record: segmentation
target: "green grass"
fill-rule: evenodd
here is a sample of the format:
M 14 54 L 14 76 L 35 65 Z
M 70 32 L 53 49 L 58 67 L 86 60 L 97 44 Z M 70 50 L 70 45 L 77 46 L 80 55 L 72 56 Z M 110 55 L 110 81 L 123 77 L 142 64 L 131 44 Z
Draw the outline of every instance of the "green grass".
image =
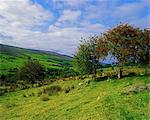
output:
M 14 68 L 18 68 L 23 65 L 24 62 L 28 60 L 29 56 L 30 57 L 39 61 L 46 67 L 44 68 L 52 68 L 59 69 L 63 69 L 64 66 L 68 67 L 72 67 L 72 58 L 70 57 L 61 55 L 56 53 L 50 52 L 37 51 L 25 49 L 19 48 L 14 47 L 0 44 L 0 75 L 3 74 L 8 74 L 10 69 Z
M 49 100 L 43 101 L 37 96 L 37 92 L 43 88 L 34 88 L 8 93 L 0 97 L 0 120 L 146 120 L 150 119 L 148 111 L 150 106 L 149 101 L 149 95 L 148 91 L 144 91 L 139 93 L 134 94 L 126 95 L 121 94 L 123 90 L 129 87 L 139 85 L 149 84 L 149 77 L 143 76 L 137 77 L 127 77 L 120 80 L 103 81 L 101 82 L 92 81 L 88 86 L 84 85 L 79 87 L 79 83 L 83 82 L 85 81 L 79 80 L 61 81 L 57 81 L 48 86 L 59 85 L 64 89 L 71 86 L 76 87 L 68 93 L 62 92 L 53 96 L 49 96 Z M 30 96 L 31 93 L 34 93 L 34 96 Z M 27 97 L 23 97 L 24 93 Z M 45 87 L 47 86 L 42 86 Z

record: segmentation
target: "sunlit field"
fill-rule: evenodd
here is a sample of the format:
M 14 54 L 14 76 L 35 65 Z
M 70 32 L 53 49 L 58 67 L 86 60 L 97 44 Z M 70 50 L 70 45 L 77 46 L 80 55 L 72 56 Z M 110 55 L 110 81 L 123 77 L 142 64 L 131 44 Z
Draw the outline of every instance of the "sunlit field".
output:
M 68 119 L 79 120 L 85 120 L 89 119 L 94 120 L 106 120 L 110 119 L 117 120 L 122 120 L 124 119 L 129 120 L 133 119 L 140 120 L 148 120 L 150 116 L 149 112 L 149 92 L 150 88 L 149 77 L 143 76 L 137 77 L 127 77 L 120 80 L 114 79 L 106 81 L 97 82 L 95 81 L 91 81 L 90 84 L 86 84 L 86 80 L 57 81 L 51 84 L 50 86 L 58 85 L 62 87 L 63 90 L 56 94 L 48 96 L 49 100 L 45 101 L 41 100 L 41 96 L 38 96 L 38 92 L 42 89 L 48 86 L 44 86 L 39 88 L 32 88 L 15 92 L 8 93 L 0 97 L 0 119 L 3 120 L 32 120 L 41 120 L 45 119 L 50 120 L 64 120 Z M 72 88 L 68 93 L 64 92 L 68 88 Z M 78 83 L 84 83 L 81 85 Z

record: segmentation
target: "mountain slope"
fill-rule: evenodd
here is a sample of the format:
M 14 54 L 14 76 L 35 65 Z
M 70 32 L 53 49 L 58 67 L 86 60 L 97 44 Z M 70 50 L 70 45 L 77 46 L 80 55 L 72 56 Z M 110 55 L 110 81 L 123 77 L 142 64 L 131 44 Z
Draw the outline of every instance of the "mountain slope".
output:
M 21 48 L 17 47 L 11 46 L 0 44 L 0 74 L 6 74 L 11 70 L 9 69 L 13 70 L 12 69 L 20 67 L 22 64 L 30 58 L 35 59 L 39 61 L 47 68 L 63 69 L 65 67 L 72 67 L 72 58 L 68 56 L 59 54 L 54 52 L 38 50 L 34 50 Z
M 114 79 L 110 81 L 100 81 L 102 82 L 91 81 L 89 85 L 85 85 L 85 81 L 81 80 L 57 81 L 50 84 L 49 86 L 53 86 L 60 85 L 64 90 L 68 88 L 74 87 L 68 94 L 63 91 L 53 96 L 48 96 L 50 100 L 46 101 L 41 100 L 42 96 L 38 97 L 38 92 L 43 88 L 48 86 L 44 86 L 40 88 L 34 88 L 13 92 L 8 93 L 0 97 L 0 119 L 3 120 L 61 120 L 149 120 L 149 94 L 148 90 L 144 90 L 136 93 L 131 93 L 128 95 L 121 93 L 129 88 L 132 89 L 139 86 L 140 88 L 146 85 L 149 85 L 148 76 L 140 76 L 136 77 L 127 77 L 120 80 Z M 79 86 L 80 83 L 83 83 L 83 85 Z

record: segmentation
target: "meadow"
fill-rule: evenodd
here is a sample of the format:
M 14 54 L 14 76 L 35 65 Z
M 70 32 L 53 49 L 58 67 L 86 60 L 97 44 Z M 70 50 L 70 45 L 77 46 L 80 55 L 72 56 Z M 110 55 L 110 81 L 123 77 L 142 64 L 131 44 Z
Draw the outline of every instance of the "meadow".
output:
M 68 56 L 63 55 L 53 52 L 49 52 L 36 50 L 32 50 L 26 49 L 10 46 L 5 45 L 1 44 L 0 45 L 0 75 L 4 74 L 8 74 L 14 71 L 18 68 L 22 66 L 28 59 L 32 59 L 37 60 L 42 64 L 44 65 L 46 69 L 50 68 L 51 69 L 64 69 L 64 67 L 68 67 L 71 68 L 72 66 L 72 61 L 71 63 L 72 58 Z
M 75 120 L 146 120 L 150 119 L 149 108 L 150 107 L 149 100 L 150 81 L 148 76 L 135 76 L 133 77 L 126 77 L 120 80 L 114 79 L 103 81 L 95 81 L 87 78 L 84 80 L 74 80 L 64 81 L 60 80 L 54 82 L 49 85 L 36 88 L 32 88 L 8 93 L 0 97 L 0 119 L 3 120 L 70 120 L 68 119 Z M 55 86 L 61 86 L 62 90 L 56 94 L 52 95 L 47 95 L 48 99 L 43 101 L 40 96 L 38 96 L 38 92 L 46 87 Z M 73 88 L 68 92 L 64 91 L 69 88 Z M 90 80 L 89 85 L 85 82 Z

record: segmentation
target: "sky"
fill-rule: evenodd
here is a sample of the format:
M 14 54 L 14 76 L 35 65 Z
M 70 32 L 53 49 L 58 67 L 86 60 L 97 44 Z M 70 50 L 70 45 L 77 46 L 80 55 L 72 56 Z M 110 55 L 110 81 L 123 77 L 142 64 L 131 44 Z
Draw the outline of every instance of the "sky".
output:
M 136 27 L 145 28 L 150 28 L 150 0 L 0 0 L 0 43 L 10 45 L 26 48 L 44 50 L 57 52 L 63 54 L 72 56 L 76 51 L 81 39 L 81 37 L 85 38 L 91 35 L 99 35 L 104 32 L 120 23 L 128 23 Z

